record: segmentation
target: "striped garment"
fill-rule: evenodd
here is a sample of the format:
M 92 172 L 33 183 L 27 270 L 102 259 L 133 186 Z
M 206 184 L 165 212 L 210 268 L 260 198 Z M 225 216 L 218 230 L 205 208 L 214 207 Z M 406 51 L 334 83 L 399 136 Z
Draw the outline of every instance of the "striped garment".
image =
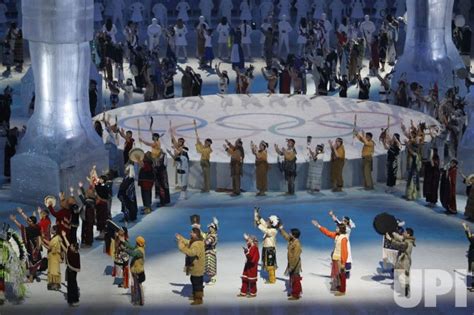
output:
M 206 235 L 205 242 L 205 271 L 206 275 L 210 277 L 214 277 L 217 273 L 217 259 L 216 252 L 217 254 L 216 248 L 218 240 L 217 234 L 215 233 L 209 233 Z
M 307 189 L 312 190 L 320 190 L 321 188 L 322 174 L 323 166 L 324 162 L 322 158 L 315 160 L 311 159 L 309 163 L 308 175 L 307 182 Z

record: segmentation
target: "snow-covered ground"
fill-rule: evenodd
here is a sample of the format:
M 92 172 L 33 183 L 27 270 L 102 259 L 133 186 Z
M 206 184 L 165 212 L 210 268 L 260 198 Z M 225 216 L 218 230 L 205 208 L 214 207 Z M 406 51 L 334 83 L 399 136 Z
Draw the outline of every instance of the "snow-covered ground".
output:
M 440 207 L 433 209 L 425 207 L 422 202 L 409 202 L 402 199 L 401 192 L 390 196 L 384 193 L 380 184 L 375 192 L 367 192 L 357 188 L 348 189 L 345 193 L 335 194 L 328 191 L 313 195 L 301 191 L 294 197 L 287 197 L 277 193 L 271 193 L 266 197 L 257 198 L 251 193 L 245 193 L 242 197 L 231 198 L 221 193 L 201 194 L 193 191 L 188 200 L 176 202 L 177 194 L 172 195 L 173 202 L 171 206 L 157 209 L 147 216 L 139 216 L 137 223 L 128 226 L 131 240 L 140 234 L 146 238 L 146 258 L 145 307 L 135 307 L 131 305 L 129 291 L 113 285 L 113 279 L 110 275 L 112 259 L 104 254 L 102 242 L 95 242 L 92 249 L 81 249 L 82 269 L 78 276 L 78 281 L 81 292 L 81 302 L 78 308 L 70 309 L 65 300 L 65 284 L 60 292 L 46 291 L 46 275 L 41 276 L 42 282 L 28 284 L 28 296 L 21 305 L 6 304 L 0 308 L 0 314 L 57 314 L 61 313 L 70 314 L 134 314 L 162 312 L 166 314 L 219 314 L 223 313 L 242 314 L 252 313 L 265 314 L 407 314 L 413 312 L 429 314 L 467 314 L 473 312 L 472 295 L 468 295 L 468 308 L 454 309 L 454 291 L 438 298 L 437 309 L 423 308 L 423 303 L 415 309 L 405 309 L 398 307 L 394 301 L 393 281 L 381 269 L 381 237 L 373 230 L 372 223 L 376 214 L 387 211 L 406 221 L 406 226 L 414 229 L 417 240 L 413 255 L 413 269 L 440 269 L 453 274 L 453 269 L 465 269 L 467 264 L 465 255 L 468 244 L 461 226 L 462 214 L 454 217 L 445 216 Z M 298 302 L 287 301 L 284 271 L 286 264 L 286 244 L 282 237 L 278 237 L 277 254 L 279 267 L 277 271 L 277 284 L 269 285 L 259 278 L 257 299 L 237 298 L 244 261 L 241 247 L 244 243 L 242 235 L 246 233 L 262 236 L 253 223 L 253 209 L 256 205 L 262 207 L 262 216 L 273 214 L 280 216 L 286 229 L 297 227 L 302 231 L 303 298 Z M 191 307 L 186 297 L 191 291 L 188 277 L 183 273 L 184 255 L 177 250 L 174 234 L 189 235 L 189 215 L 200 214 L 203 227 L 216 216 L 220 222 L 218 253 L 218 280 L 215 286 L 206 286 L 203 306 Z M 351 235 L 353 258 L 353 268 L 346 297 L 335 297 L 329 293 L 330 253 L 334 242 L 323 235 L 311 225 L 311 219 L 318 219 L 321 224 L 332 229 L 334 225 L 327 213 L 333 209 L 339 216 L 346 215 L 351 217 L 357 225 Z M 12 209 L 15 204 L 3 202 L 0 220 L 7 218 L 8 209 Z M 113 202 L 113 214 L 116 221 L 121 218 L 119 202 L 116 198 Z M 466 198 L 458 197 L 458 208 L 463 209 Z

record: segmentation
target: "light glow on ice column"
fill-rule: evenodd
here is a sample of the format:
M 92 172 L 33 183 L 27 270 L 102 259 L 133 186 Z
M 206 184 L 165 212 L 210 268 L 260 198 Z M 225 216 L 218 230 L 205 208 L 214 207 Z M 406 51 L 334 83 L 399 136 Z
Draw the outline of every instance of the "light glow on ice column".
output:
M 392 80 L 392 87 L 397 88 L 399 79 L 404 73 L 408 82 L 417 82 L 423 86 L 425 94 L 434 83 L 437 83 L 440 91 L 440 97 L 443 97 L 446 90 L 455 86 L 459 87 L 461 95 L 465 93 L 465 87 L 462 81 L 454 78 L 453 73 L 455 74 L 458 69 L 465 68 L 462 60 L 452 40 L 452 17 L 454 0 L 411 0 L 407 2 L 407 17 L 408 21 L 406 38 L 403 55 L 399 57 Z
M 20 144 L 17 154 L 12 160 L 12 197 L 18 200 L 35 201 L 41 200 L 46 194 L 53 194 L 67 190 L 69 186 L 76 185 L 78 181 L 84 181 L 92 165 L 96 165 L 99 170 L 107 170 L 105 149 L 102 141 L 94 130 L 89 109 L 88 91 L 91 56 L 89 42 L 93 37 L 93 16 L 94 4 L 93 0 L 22 0 L 24 38 L 29 41 L 30 53 L 35 80 L 35 111 L 27 125 L 27 131 Z

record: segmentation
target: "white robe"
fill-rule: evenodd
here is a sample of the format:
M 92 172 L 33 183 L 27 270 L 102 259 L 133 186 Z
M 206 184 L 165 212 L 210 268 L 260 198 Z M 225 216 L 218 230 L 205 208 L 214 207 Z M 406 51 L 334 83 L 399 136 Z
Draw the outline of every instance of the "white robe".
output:
M 219 23 L 216 29 L 216 30 L 218 34 L 218 43 L 220 44 L 227 43 L 230 32 L 230 27 L 228 23 L 225 25 Z
M 179 28 L 176 26 L 174 27 L 175 33 L 175 45 L 178 46 L 187 46 L 186 33 L 187 35 L 187 27 L 184 25 L 183 24 L 183 28 Z

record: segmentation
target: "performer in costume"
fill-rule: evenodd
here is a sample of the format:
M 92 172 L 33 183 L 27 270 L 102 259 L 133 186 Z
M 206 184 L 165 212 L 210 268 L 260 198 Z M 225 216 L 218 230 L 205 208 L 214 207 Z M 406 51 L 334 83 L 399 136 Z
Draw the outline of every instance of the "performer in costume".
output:
M 134 172 L 134 168 L 133 164 L 127 164 L 125 172 L 125 177 L 120 185 L 117 197 L 121 202 L 121 210 L 124 214 L 124 218 L 123 218 L 125 222 L 134 222 L 137 218 L 137 214 L 138 210 L 136 196 L 135 185 Z
M 342 174 L 345 161 L 345 151 L 342 138 L 337 138 L 334 144 L 330 139 L 328 143 L 331 149 L 331 172 L 332 192 L 341 192 L 344 183 Z
M 471 188 L 474 184 L 474 174 L 472 174 L 466 177 L 463 174 L 463 182 L 466 186 L 466 194 L 467 198 L 464 215 L 465 216 L 467 220 L 473 221 L 474 219 L 474 189 Z
M 212 222 L 208 226 L 208 231 L 205 236 L 204 240 L 205 250 L 205 257 L 206 261 L 205 266 L 205 273 L 209 280 L 207 283 L 208 285 L 212 285 L 216 283 L 217 267 L 217 252 L 216 248 L 218 241 L 218 236 L 217 231 L 218 233 L 219 224 L 218 219 L 214 217 Z
M 232 181 L 232 188 L 233 192 L 232 192 L 231 196 L 236 196 L 240 195 L 241 191 L 240 186 L 241 176 L 243 176 L 243 163 L 245 155 L 244 152 L 242 140 L 238 138 L 233 146 L 226 138 L 226 144 L 223 145 L 225 150 L 231 158 L 230 164 Z
M 467 285 L 469 285 L 468 290 L 472 292 L 474 291 L 474 235 L 470 230 L 468 226 L 464 221 L 462 224 L 467 238 L 469 242 L 469 246 L 467 258 L 468 258 L 468 269 L 467 267 L 468 273 L 472 274 L 471 275 L 471 283 Z M 468 277 L 467 275 L 466 278 Z
M 398 157 L 400 153 L 401 149 L 400 134 L 396 133 L 390 136 L 387 129 L 384 136 L 385 137 L 380 136 L 385 149 L 387 150 L 387 179 L 386 183 L 387 187 L 386 192 L 390 193 L 394 192 L 394 188 L 396 185 L 397 176 L 398 172 Z
M 28 274 L 28 281 L 32 283 L 34 279 L 38 280 L 37 272 L 40 271 L 42 262 L 41 247 L 41 232 L 37 224 L 37 220 L 35 216 L 27 217 L 21 208 L 17 208 L 18 213 L 26 220 L 27 226 L 24 225 L 18 222 L 15 215 L 10 215 L 10 219 L 13 221 L 20 231 L 24 245 L 25 245 L 28 256 L 27 262 Z
M 159 198 L 160 204 L 162 207 L 170 203 L 170 197 L 168 177 L 167 168 L 167 157 L 165 152 L 162 150 L 160 156 L 156 159 L 153 160 L 153 168 L 155 176 L 155 198 Z
M 188 147 L 183 146 L 178 149 L 176 147 L 174 153 L 167 149 L 168 154 L 173 158 L 176 163 L 177 174 L 178 176 L 178 185 L 181 189 L 179 200 L 183 200 L 187 199 L 187 190 L 189 174 L 189 164 Z
M 362 130 L 358 132 L 354 129 L 354 133 L 359 141 L 360 141 L 364 144 L 362 150 L 362 162 L 363 184 L 365 190 L 374 190 L 374 185 L 372 177 L 373 163 L 373 159 L 375 143 L 372 139 L 373 137 L 372 133 L 368 132 L 364 134 Z
M 219 79 L 218 83 L 219 95 L 222 95 L 227 94 L 230 81 L 226 70 L 225 70 L 221 72 L 219 68 L 221 63 L 220 63 L 215 66 L 216 74 L 218 75 Z
M 132 275 L 133 283 L 131 292 L 132 298 L 132 304 L 137 305 L 144 306 L 144 295 L 143 284 L 142 284 L 145 280 L 145 272 L 144 268 L 145 258 L 145 239 L 141 236 L 136 237 L 136 244 L 134 247 L 128 244 L 127 247 L 127 251 L 131 258 L 130 269 Z
M 299 238 L 301 233 L 300 234 L 300 230 L 295 228 L 291 229 L 291 234 L 289 234 L 284 230 L 283 225 L 280 225 L 279 229 L 282 236 L 287 240 L 288 244 L 288 252 L 287 256 L 288 260 L 288 264 L 284 274 L 290 277 L 289 281 L 291 290 L 291 295 L 287 300 L 296 300 L 300 299 L 302 291 L 301 282 L 302 278 L 300 274 L 302 270 L 301 256 L 302 250 Z
M 458 166 L 458 162 L 456 159 L 452 159 L 449 164 L 449 167 L 447 171 L 447 176 L 449 184 L 449 189 L 447 195 L 448 195 L 447 202 L 443 205 L 446 209 L 445 213 L 448 214 L 456 214 L 457 212 L 456 197 L 456 186 Z
M 252 141 L 251 144 L 251 148 L 252 152 L 255 156 L 256 176 L 256 187 L 258 191 L 256 194 L 258 196 L 265 196 L 268 189 L 268 175 L 269 165 L 267 159 L 267 151 L 268 145 L 265 141 L 261 141 L 258 148 Z
M 123 152 L 123 157 L 124 165 L 126 165 L 128 163 L 129 159 L 129 153 L 132 148 L 133 148 L 135 140 L 134 140 L 132 131 L 129 130 L 125 133 L 124 129 L 122 127 L 119 131 L 120 136 L 125 140 L 125 142 Z
M 308 148 L 309 158 L 309 162 L 307 184 L 307 189 L 311 192 L 318 192 L 321 190 L 322 174 L 324 163 L 324 144 L 319 144 L 313 152 L 309 146 Z
M 47 286 L 48 290 L 60 290 L 61 286 L 61 270 L 60 265 L 62 261 L 63 251 L 63 240 L 61 236 L 59 227 L 56 224 L 52 229 L 53 236 L 49 243 L 48 248 L 48 284 Z M 67 231 L 63 230 L 60 231 L 65 231 L 67 236 Z
M 240 297 L 256 297 L 257 293 L 258 269 L 258 262 L 260 258 L 258 248 L 258 239 L 254 236 L 250 236 L 244 233 L 244 238 L 246 242 L 246 247 L 243 247 L 246 260 L 241 278 L 242 280 L 242 284 L 240 292 L 237 296 Z
M 95 238 L 98 240 L 104 240 L 105 233 L 106 227 L 106 222 L 110 217 L 110 213 L 109 209 L 111 206 L 112 194 L 112 190 L 111 183 L 106 175 L 101 175 L 99 181 L 95 188 L 97 194 L 96 203 L 96 227 L 100 234 Z
M 82 203 L 81 215 L 82 221 L 81 246 L 87 248 L 92 246 L 93 242 L 94 229 L 93 229 L 96 218 L 95 214 L 96 210 L 95 208 L 96 204 L 96 194 L 95 190 L 92 185 L 85 191 L 84 187 L 82 182 L 79 182 L 79 186 L 78 195 Z
M 275 143 L 275 150 L 278 155 L 283 156 L 284 159 L 281 166 L 282 170 L 285 175 L 285 179 L 288 185 L 288 189 L 287 194 L 290 195 L 294 195 L 295 191 L 296 166 L 296 159 L 297 161 L 295 146 L 295 139 L 287 139 L 287 148 L 281 148 Z
M 176 238 L 179 250 L 186 255 L 186 265 L 185 270 L 187 275 L 190 275 L 190 279 L 192 286 L 192 297 L 193 301 L 190 305 L 199 305 L 203 304 L 203 276 L 205 272 L 205 247 L 200 228 L 192 228 L 189 241 L 180 234 L 176 234 Z
M 200 192 L 206 193 L 210 191 L 211 180 L 210 167 L 210 158 L 212 151 L 211 144 L 212 146 L 212 140 L 209 138 L 206 139 L 203 144 L 200 140 L 197 129 L 197 125 L 195 120 L 193 120 L 193 124 L 195 129 L 196 141 L 196 151 L 201 155 L 200 162 L 203 178 L 203 186 Z
M 129 275 L 130 271 L 129 264 L 130 256 L 127 250 L 128 234 L 128 230 L 124 227 L 123 227 L 115 233 L 114 244 L 114 250 L 113 254 L 114 264 L 112 275 L 116 278 L 114 284 L 116 284 L 120 287 L 127 289 L 129 288 Z
M 48 207 L 50 214 L 56 218 L 56 224 L 58 236 L 62 234 L 62 231 L 66 231 L 69 238 L 71 227 L 71 213 L 70 206 L 75 204 L 75 200 L 72 196 L 67 199 L 62 191 L 59 195 L 60 203 L 60 208 L 59 212 L 54 209 L 52 201 L 49 202 Z
M 430 207 L 434 207 L 438 200 L 438 193 L 440 178 L 440 160 L 437 148 L 431 148 L 430 159 L 424 163 L 424 172 L 423 191 L 426 201 Z
M 78 243 L 71 243 L 67 240 L 67 236 L 65 231 L 63 231 L 62 234 L 66 249 L 66 266 L 67 296 L 67 301 L 70 306 L 77 306 L 79 303 L 79 289 L 77 283 L 77 273 L 80 272 L 80 260 L 79 247 Z
M 337 218 L 333 211 L 329 211 L 329 215 L 335 223 L 336 225 L 343 224 L 346 226 L 347 243 L 347 247 L 348 253 L 347 260 L 345 265 L 346 275 L 346 279 L 350 279 L 350 272 L 352 268 L 352 255 L 350 238 L 352 230 L 356 227 L 354 223 L 351 219 L 350 217 L 346 216 L 343 217 L 342 221 Z
M 346 273 L 345 266 L 347 261 L 348 255 L 348 245 L 347 247 L 348 239 L 346 233 L 346 225 L 341 223 L 336 228 L 335 232 L 332 232 L 321 226 L 318 221 L 314 220 L 312 222 L 314 226 L 320 230 L 323 234 L 333 239 L 334 239 L 334 249 L 332 253 L 331 282 L 331 291 L 334 292 L 335 296 L 341 296 L 345 295 L 346 291 Z
M 266 69 L 262 68 L 261 71 L 264 78 L 268 83 L 267 84 L 268 93 L 271 94 L 275 94 L 278 81 L 278 70 L 275 68 L 271 68 L 269 73 L 264 70 Z
M 278 228 L 280 225 L 280 219 L 275 215 L 271 215 L 266 222 L 259 214 L 260 208 L 254 208 L 254 219 L 257 226 L 264 234 L 263 236 L 262 259 L 262 265 L 264 270 L 268 272 L 268 278 L 266 283 L 273 284 L 276 282 L 276 278 L 275 273 L 277 268 L 276 251 L 276 237 L 278 233 Z
M 391 243 L 392 247 L 398 250 L 397 261 L 395 265 L 395 270 L 398 277 L 398 280 L 406 297 L 410 296 L 410 272 L 412 261 L 411 257 L 413 248 L 415 245 L 414 230 L 408 227 L 402 235 L 395 233 L 391 236 L 387 233 L 384 238 L 388 239 Z
M 153 152 L 146 152 L 139 171 L 138 180 L 138 185 L 140 186 L 143 206 L 143 214 L 149 214 L 152 209 L 152 194 L 153 186 L 155 182 L 155 175 L 153 171 Z

